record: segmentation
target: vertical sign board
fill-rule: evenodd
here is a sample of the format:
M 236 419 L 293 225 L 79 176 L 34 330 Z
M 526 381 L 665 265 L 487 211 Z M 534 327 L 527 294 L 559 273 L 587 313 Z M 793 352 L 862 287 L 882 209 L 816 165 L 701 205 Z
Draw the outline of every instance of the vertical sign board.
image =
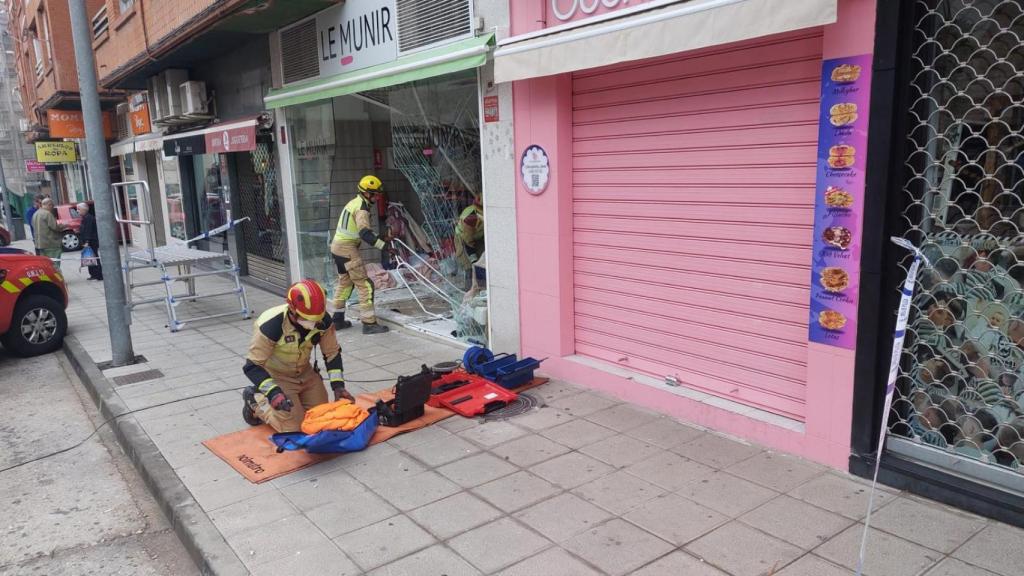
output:
M 499 97 L 496 95 L 492 95 L 483 97 L 483 101 L 484 123 L 491 123 L 500 121 L 499 108 Z
M 809 334 L 809 341 L 854 350 L 856 342 L 865 179 L 872 56 L 868 54 L 823 61 L 818 144 Z

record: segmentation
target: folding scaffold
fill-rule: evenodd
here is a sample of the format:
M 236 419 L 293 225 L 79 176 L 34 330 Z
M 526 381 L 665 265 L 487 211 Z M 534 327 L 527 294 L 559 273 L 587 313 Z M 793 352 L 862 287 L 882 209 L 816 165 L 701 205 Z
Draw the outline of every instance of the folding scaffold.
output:
M 175 245 L 156 246 L 152 220 L 145 219 L 131 219 L 126 216 L 129 212 L 125 208 L 136 202 L 148 219 L 152 217 L 148 184 L 144 181 L 131 181 L 111 184 L 116 210 L 115 218 L 121 228 L 122 238 L 131 239 L 131 226 L 139 226 L 145 234 L 147 242 L 145 249 L 125 245 L 121 262 L 124 276 L 127 308 L 131 314 L 138 305 L 165 302 L 169 327 L 172 332 L 178 331 L 188 322 L 236 315 L 240 314 L 243 319 L 251 318 L 251 311 L 248 306 L 245 290 L 240 281 L 240 270 L 228 253 L 206 251 Z M 177 308 L 180 303 L 233 295 L 237 297 L 240 308 L 233 311 L 182 318 L 178 317 Z M 208 276 L 224 276 L 233 280 L 234 288 L 210 294 L 200 294 L 197 290 L 196 279 Z M 135 289 L 163 284 L 164 295 L 136 298 Z M 138 281 L 135 277 L 136 272 L 145 269 L 156 269 L 160 275 L 160 279 Z M 174 294 L 175 282 L 184 282 L 187 288 L 186 294 Z M 224 231 L 234 226 L 229 215 Z M 131 193 L 131 188 L 138 186 L 143 193 Z M 212 231 L 202 236 L 208 237 L 217 231 Z

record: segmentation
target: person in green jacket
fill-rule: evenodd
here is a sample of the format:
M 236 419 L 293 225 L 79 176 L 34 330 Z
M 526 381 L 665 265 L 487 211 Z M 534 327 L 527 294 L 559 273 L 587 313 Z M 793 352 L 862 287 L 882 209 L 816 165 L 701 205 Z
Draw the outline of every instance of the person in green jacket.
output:
M 62 239 L 63 229 L 58 223 L 53 213 L 53 200 L 47 197 L 41 203 L 40 209 L 33 215 L 32 222 L 36 247 L 39 253 L 54 260 L 55 267 L 59 269 L 62 252 Z
M 477 279 L 473 269 L 474 264 L 479 260 L 484 251 L 484 224 L 482 204 L 479 199 L 474 199 L 473 203 L 462 211 L 454 226 L 455 259 L 465 274 L 466 289 L 470 289 Z

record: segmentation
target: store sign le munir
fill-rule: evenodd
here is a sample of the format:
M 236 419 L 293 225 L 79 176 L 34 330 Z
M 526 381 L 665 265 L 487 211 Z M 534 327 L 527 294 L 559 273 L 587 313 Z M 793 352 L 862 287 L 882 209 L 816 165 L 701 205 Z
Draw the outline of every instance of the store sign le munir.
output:
M 393 61 L 398 55 L 396 0 L 362 0 L 358 2 L 346 2 L 319 13 L 316 17 L 319 59 L 319 78 L 329 77 Z

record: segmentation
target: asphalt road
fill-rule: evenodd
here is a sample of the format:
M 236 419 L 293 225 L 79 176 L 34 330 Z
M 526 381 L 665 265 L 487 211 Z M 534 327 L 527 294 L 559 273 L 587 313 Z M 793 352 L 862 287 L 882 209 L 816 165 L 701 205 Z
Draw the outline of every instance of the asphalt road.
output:
M 89 574 L 175 576 L 199 573 L 124 453 L 106 427 L 102 432 L 72 451 L 0 473 L 0 575 L 84 575 Z M 17 359 L 0 350 L 0 470 L 65 447 L 85 439 L 101 421 L 93 404 L 61 352 L 30 359 Z

